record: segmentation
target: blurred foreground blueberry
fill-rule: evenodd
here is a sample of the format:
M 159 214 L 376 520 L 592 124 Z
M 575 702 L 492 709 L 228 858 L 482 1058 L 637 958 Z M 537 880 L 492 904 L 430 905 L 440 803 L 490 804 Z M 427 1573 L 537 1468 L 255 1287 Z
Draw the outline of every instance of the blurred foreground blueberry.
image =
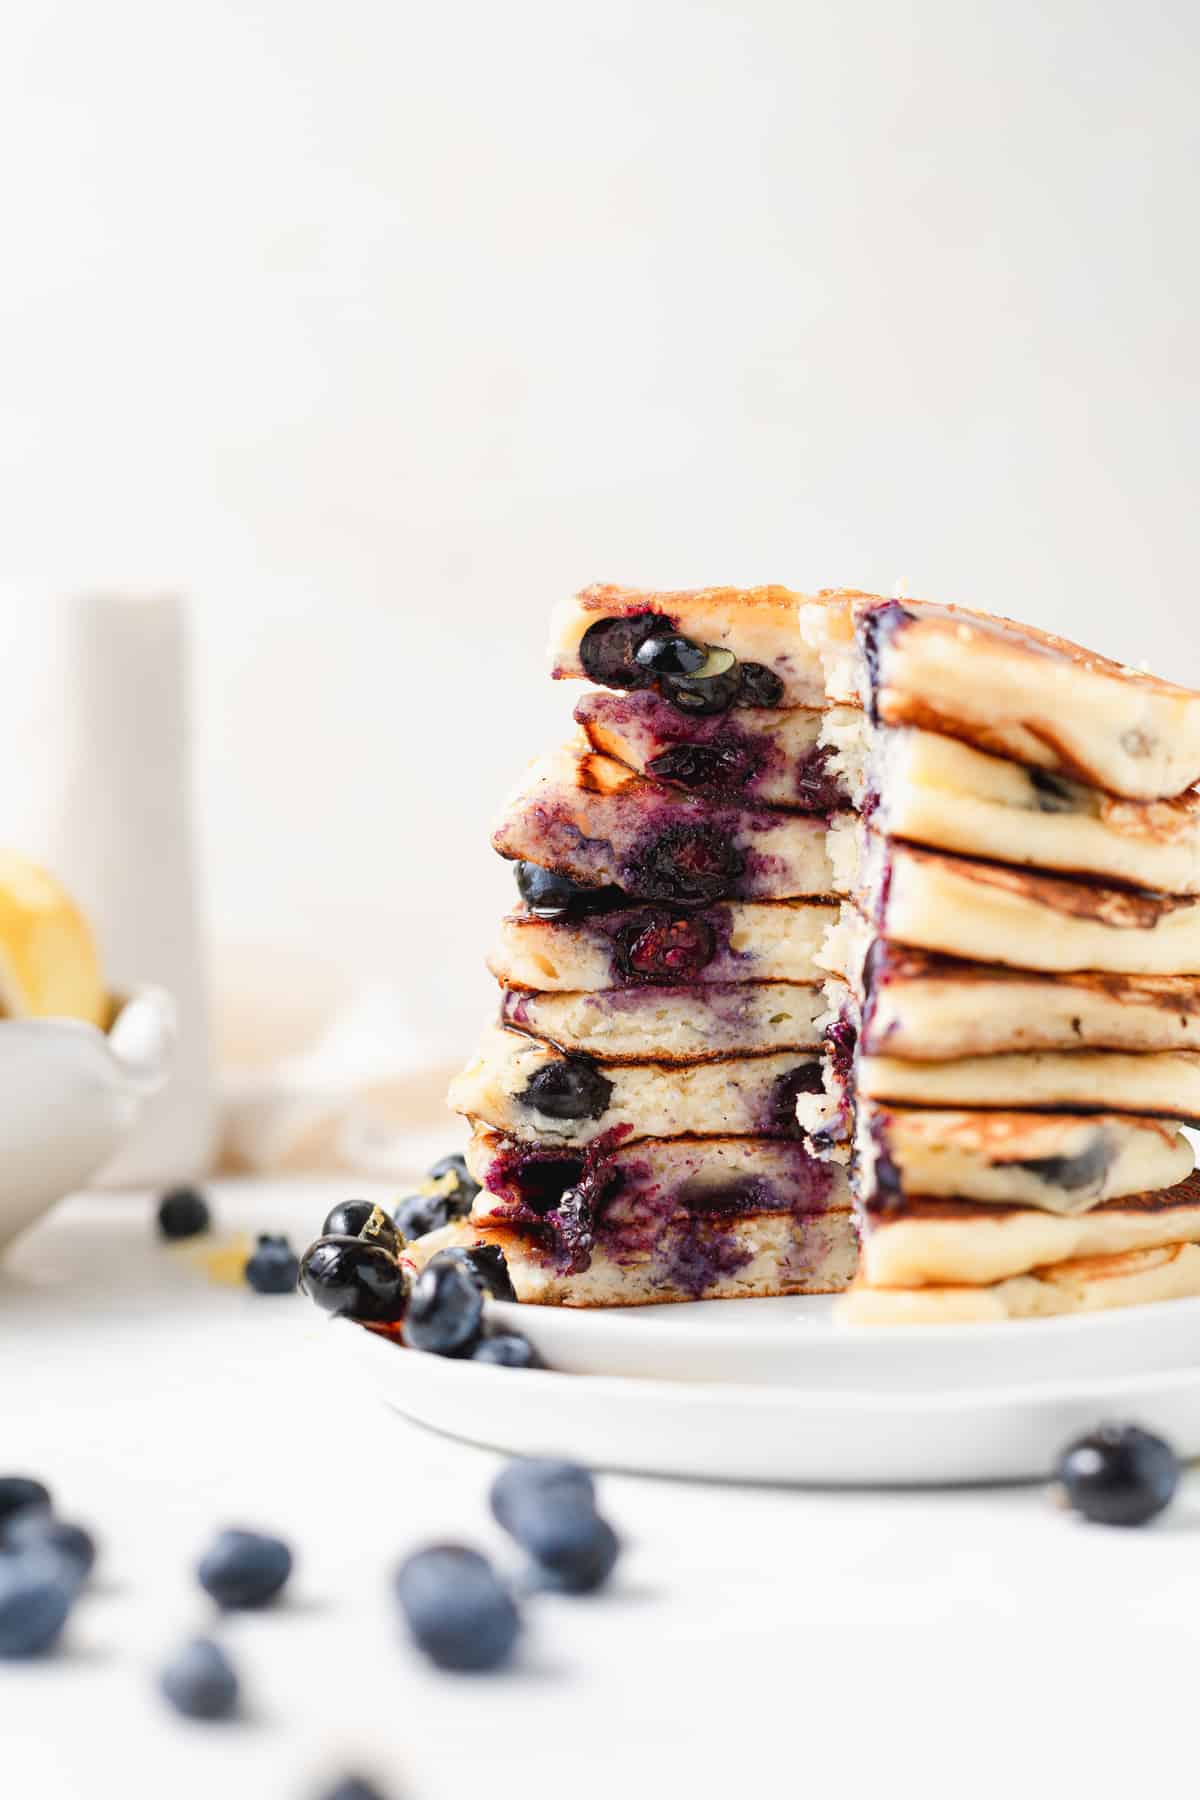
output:
M 203 1720 L 218 1720 L 230 1717 L 238 1705 L 239 1687 L 237 1675 L 226 1653 L 211 1640 L 198 1638 L 186 1644 L 161 1670 L 159 1680 L 162 1692 L 176 1711 L 188 1718 Z
M 360 1777 L 349 1776 L 322 1795 L 321 1800 L 385 1800 L 385 1796 L 376 1786 Z
M 21 1555 L 36 1552 L 58 1557 L 74 1574 L 75 1580 L 81 1584 L 89 1577 L 96 1559 L 96 1544 L 90 1533 L 83 1527 L 59 1520 L 46 1510 L 39 1508 L 26 1508 L 11 1518 L 3 1529 L 0 1545 L 5 1552 Z
M 486 1335 L 473 1351 L 471 1360 L 505 1367 L 523 1369 L 538 1369 L 544 1366 L 535 1348 L 527 1338 L 517 1332 L 497 1332 Z
M 24 1507 L 49 1508 L 51 1504 L 51 1496 L 48 1489 L 42 1482 L 30 1477 L 19 1475 L 0 1476 L 0 1527 Z
M 15 1659 L 44 1653 L 57 1641 L 68 1618 L 78 1585 L 64 1563 L 52 1554 L 32 1553 L 0 1557 L 0 1657 Z
M 259 1294 L 270 1295 L 291 1293 L 297 1291 L 299 1274 L 299 1260 L 291 1248 L 286 1237 L 263 1234 L 258 1237 L 257 1246 L 245 1265 L 245 1277 L 250 1286 Z
M 159 1201 L 157 1220 L 161 1235 L 169 1240 L 180 1240 L 209 1231 L 211 1224 L 211 1214 L 207 1200 L 199 1190 L 187 1186 L 166 1192 Z
M 1060 1459 L 1056 1473 L 1072 1508 L 1092 1522 L 1123 1526 L 1141 1526 L 1162 1512 L 1174 1496 L 1180 1477 L 1180 1463 L 1167 1442 L 1133 1425 L 1107 1424 L 1069 1445 Z
M 511 1533 L 514 1507 L 533 1496 L 543 1496 L 553 1493 L 578 1501 L 593 1509 L 595 1505 L 595 1485 L 591 1473 L 581 1465 L 567 1460 L 524 1458 L 511 1461 L 495 1478 L 490 1491 L 491 1510 L 498 1523 Z
M 535 1561 L 545 1586 L 567 1593 L 580 1594 L 594 1591 L 607 1581 L 620 1555 L 620 1543 L 611 1526 L 591 1506 L 553 1494 L 549 1496 L 531 1496 L 515 1503 L 510 1529 L 515 1539 Z
M 281 1539 L 240 1529 L 230 1529 L 221 1532 L 197 1565 L 197 1577 L 201 1585 L 219 1606 L 225 1609 L 259 1608 L 271 1601 L 284 1586 L 292 1570 L 293 1558 L 289 1547 Z
M 479 1673 L 497 1667 L 509 1658 L 521 1630 L 520 1616 L 513 1598 L 484 1556 L 461 1545 L 440 1545 L 417 1552 L 406 1560 L 396 1576 L 396 1594 L 414 1643 L 442 1669 Z

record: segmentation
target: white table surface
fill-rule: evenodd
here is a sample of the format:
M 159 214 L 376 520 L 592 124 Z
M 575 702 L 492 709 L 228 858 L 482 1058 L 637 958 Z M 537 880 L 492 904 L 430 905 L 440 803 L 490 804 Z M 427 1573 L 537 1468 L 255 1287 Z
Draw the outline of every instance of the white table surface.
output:
M 186 1252 L 158 1244 L 145 1198 L 73 1199 L 11 1252 L 0 1285 L 0 1471 L 36 1472 L 103 1541 L 102 1564 L 58 1654 L 38 1664 L 0 1664 L 0 1795 L 41 1800 L 101 1795 L 312 1800 L 345 1768 L 358 1767 L 397 1800 L 554 1800 L 726 1793 L 1006 1795 L 1141 1793 L 1158 1779 L 1193 1786 L 1200 1663 L 1200 1491 L 1192 1474 L 1170 1516 L 1154 1530 L 1124 1533 L 1080 1525 L 1033 1488 L 921 1493 L 802 1492 L 604 1476 L 601 1499 L 629 1545 L 612 1593 L 589 1600 L 541 1599 L 518 1667 L 500 1677 L 458 1678 L 432 1672 L 401 1637 L 389 1575 L 405 1552 L 432 1538 L 468 1540 L 507 1560 L 509 1547 L 486 1513 L 485 1490 L 499 1458 L 416 1428 L 355 1387 L 320 1315 L 301 1298 L 264 1298 L 215 1283 Z M 223 1626 L 249 1695 L 246 1720 L 215 1728 L 179 1722 L 157 1698 L 153 1670 L 174 1641 L 212 1621 L 190 1567 L 212 1530 L 229 1522 L 272 1528 L 292 1541 L 299 1564 L 286 1605 Z M 293 1183 L 216 1185 L 220 1231 L 285 1229 L 300 1249 L 334 1199 L 363 1184 Z

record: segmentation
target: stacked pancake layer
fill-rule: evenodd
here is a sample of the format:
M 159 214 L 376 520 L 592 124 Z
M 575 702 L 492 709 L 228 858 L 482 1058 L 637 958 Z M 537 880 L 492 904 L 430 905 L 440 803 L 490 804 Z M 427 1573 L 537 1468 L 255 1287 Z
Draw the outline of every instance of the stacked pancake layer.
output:
M 781 588 L 652 594 L 594 587 L 568 604 L 556 626 L 554 675 L 590 680 L 575 712 L 579 738 L 534 766 L 506 806 L 493 846 L 516 865 L 523 902 L 503 921 L 489 965 L 501 988 L 499 1016 L 451 1090 L 451 1104 L 472 1123 L 468 1162 L 481 1188 L 469 1217 L 413 1247 L 416 1262 L 449 1243 L 499 1244 L 521 1300 L 591 1307 L 720 1296 L 841 1291 L 855 1273 L 857 1240 L 845 1167 L 816 1154 L 797 1122 L 797 1096 L 824 1091 L 824 974 L 815 956 L 838 921 L 830 817 L 849 800 L 855 772 L 825 742 L 821 661 L 796 630 L 799 596 Z
M 835 889 L 850 894 L 818 957 L 830 971 L 826 1093 L 799 1096 L 800 1120 L 851 1171 L 863 1242 L 860 1275 L 841 1306 L 847 1320 L 870 1323 L 1010 1318 L 1089 1310 L 1200 1291 L 1200 1185 L 1181 1123 L 1200 1123 L 1200 711 L 1200 696 L 1011 623 L 949 608 L 856 595 L 800 613 L 803 637 L 822 656 L 829 698 L 839 704 L 819 736 L 850 781 L 859 824 L 829 839 Z

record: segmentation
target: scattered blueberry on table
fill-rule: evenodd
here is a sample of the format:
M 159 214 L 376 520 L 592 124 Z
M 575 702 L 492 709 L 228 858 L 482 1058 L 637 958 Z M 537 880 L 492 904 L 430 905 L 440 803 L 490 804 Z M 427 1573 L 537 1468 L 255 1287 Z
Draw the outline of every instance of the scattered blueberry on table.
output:
M 51 1496 L 49 1490 L 42 1482 L 30 1477 L 19 1475 L 0 1476 L 0 1528 L 19 1511 L 30 1507 L 48 1509 L 51 1505 Z
M 381 1791 L 373 1784 L 358 1776 L 349 1776 L 340 1781 L 322 1796 L 320 1800 L 386 1800 Z
M 245 1277 L 248 1284 L 258 1293 L 268 1295 L 292 1293 L 296 1290 L 301 1265 L 286 1237 L 260 1233 L 256 1248 L 245 1264 Z
M 78 1591 L 78 1583 L 62 1559 L 47 1551 L 29 1551 L 0 1557 L 0 1658 L 12 1659 L 29 1657 L 45 1653 L 56 1643 L 66 1623 Z
M 1165 1510 L 1175 1494 L 1181 1472 L 1178 1457 L 1164 1440 L 1131 1424 L 1106 1424 L 1069 1445 L 1058 1462 L 1057 1476 L 1070 1506 L 1091 1522 L 1121 1526 L 1141 1526 Z
M 72 1573 L 78 1585 L 85 1582 L 93 1570 L 97 1553 L 95 1539 L 83 1526 L 57 1519 L 50 1511 L 40 1507 L 26 1507 L 9 1518 L 0 1534 L 0 1553 L 11 1554 L 43 1553 L 59 1559 Z
M 239 1697 L 239 1680 L 229 1657 L 221 1647 L 209 1639 L 197 1638 L 183 1646 L 160 1671 L 159 1682 L 163 1694 L 178 1713 L 192 1719 L 213 1721 L 230 1718 L 237 1708 Z
M 440 1668 L 464 1672 L 481 1672 L 496 1668 L 509 1658 L 522 1629 L 519 1611 L 510 1592 L 483 1555 L 465 1546 L 451 1544 L 428 1547 L 409 1556 L 396 1575 L 396 1595 L 413 1641 Z
M 263 1607 L 274 1599 L 286 1584 L 294 1566 L 292 1552 L 286 1543 L 272 1536 L 240 1529 L 227 1529 L 219 1534 L 197 1565 L 197 1580 L 220 1608 L 231 1610 Z
M 169 1240 L 181 1240 L 207 1232 L 211 1226 L 211 1212 L 206 1198 L 199 1190 L 189 1187 L 180 1187 L 163 1194 L 158 1206 L 157 1219 L 160 1234 Z
M 493 1515 L 533 1560 L 543 1585 L 576 1595 L 596 1590 L 608 1580 L 620 1555 L 620 1540 L 597 1509 L 593 1477 L 581 1465 L 560 1461 L 533 1459 L 509 1464 L 494 1481 L 490 1497 Z
M 591 1472 L 578 1463 L 560 1459 L 522 1458 L 508 1463 L 494 1479 L 489 1494 L 490 1509 L 498 1523 L 511 1534 L 514 1508 L 534 1496 L 555 1496 L 594 1508 L 596 1500 L 595 1482 Z

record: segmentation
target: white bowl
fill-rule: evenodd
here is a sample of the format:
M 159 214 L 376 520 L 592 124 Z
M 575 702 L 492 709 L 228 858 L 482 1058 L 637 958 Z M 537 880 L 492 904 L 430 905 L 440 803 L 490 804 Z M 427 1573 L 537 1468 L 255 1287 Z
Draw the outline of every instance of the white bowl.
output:
M 121 1005 L 107 1034 L 83 1022 L 66 1019 L 0 1019 L 0 1249 L 58 1200 L 92 1181 L 134 1132 L 146 1103 L 167 1081 L 176 1032 L 176 1007 L 163 989 L 147 988 L 136 992 Z

